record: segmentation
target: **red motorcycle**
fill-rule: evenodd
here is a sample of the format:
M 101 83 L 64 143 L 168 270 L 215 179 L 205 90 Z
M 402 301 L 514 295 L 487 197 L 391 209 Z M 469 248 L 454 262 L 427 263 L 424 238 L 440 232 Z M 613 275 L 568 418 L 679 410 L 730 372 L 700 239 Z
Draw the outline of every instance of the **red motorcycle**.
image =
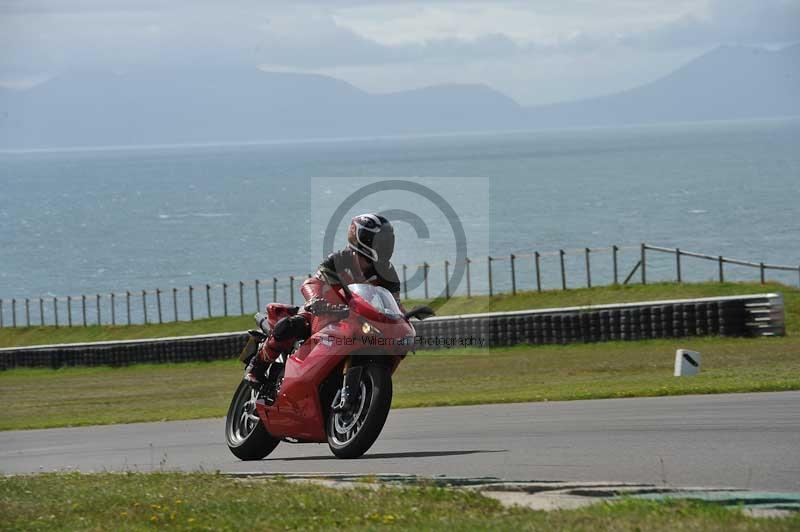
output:
M 291 353 L 279 357 L 267 370 L 269 385 L 257 388 L 244 379 L 235 391 L 226 418 L 226 440 L 231 453 L 243 460 L 259 460 L 271 453 L 282 440 L 292 443 L 327 442 L 334 455 L 340 458 L 355 458 L 364 454 L 378 438 L 388 415 L 392 398 L 392 376 L 401 361 L 414 347 L 415 330 L 410 318 L 424 319 L 434 314 L 429 307 L 418 307 L 404 314 L 390 292 L 384 288 L 368 284 L 350 284 L 339 291 L 343 302 L 341 319 L 331 321 L 302 342 L 298 342 Z M 261 330 L 249 331 L 251 337 L 239 359 L 247 365 L 276 324 L 257 313 L 256 318 Z M 280 305 L 282 310 L 297 308 Z

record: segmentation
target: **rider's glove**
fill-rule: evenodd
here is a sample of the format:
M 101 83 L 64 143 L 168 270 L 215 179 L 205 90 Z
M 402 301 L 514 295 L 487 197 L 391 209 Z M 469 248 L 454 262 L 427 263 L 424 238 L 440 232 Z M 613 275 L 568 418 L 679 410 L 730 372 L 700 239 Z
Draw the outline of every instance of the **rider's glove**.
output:
M 304 306 L 305 310 L 315 315 L 332 314 L 341 314 L 348 311 L 347 305 L 341 304 L 337 305 L 329 303 L 328 301 L 322 298 L 314 298 Z

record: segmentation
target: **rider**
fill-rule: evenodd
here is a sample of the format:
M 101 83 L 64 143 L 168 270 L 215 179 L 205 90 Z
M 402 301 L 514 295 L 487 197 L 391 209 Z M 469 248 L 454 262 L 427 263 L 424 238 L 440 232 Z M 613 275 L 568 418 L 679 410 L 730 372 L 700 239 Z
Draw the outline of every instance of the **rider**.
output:
M 390 261 L 394 248 L 394 229 L 388 219 L 381 215 L 373 213 L 360 215 L 353 218 L 348 229 L 348 247 L 329 255 L 319 266 L 314 276 L 307 279 L 300 288 L 306 302 L 302 311 L 284 317 L 277 321 L 268 338 L 248 368 L 247 380 L 256 384 L 264 384 L 266 379 L 265 370 L 280 354 L 289 351 L 296 341 L 305 339 L 345 309 L 338 292 L 340 286 L 355 283 L 368 283 L 383 287 L 390 291 L 399 302 L 400 283 L 395 269 Z

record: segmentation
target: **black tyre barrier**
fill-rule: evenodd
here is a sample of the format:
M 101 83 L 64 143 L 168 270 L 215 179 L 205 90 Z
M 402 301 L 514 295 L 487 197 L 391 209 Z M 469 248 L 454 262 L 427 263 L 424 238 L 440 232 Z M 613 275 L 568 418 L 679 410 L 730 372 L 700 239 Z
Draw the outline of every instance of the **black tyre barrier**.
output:
M 523 318 L 524 322 L 524 337 L 523 342 L 529 344 L 534 344 L 538 343 L 536 340 L 534 316 L 526 316 Z
M 621 313 L 619 309 L 614 309 L 609 311 L 609 340 L 614 341 L 621 339 Z
M 553 343 L 551 331 L 552 331 L 552 317 L 550 314 L 541 316 L 542 322 L 541 332 L 542 344 L 549 344 Z
M 495 345 L 504 346 L 509 345 L 509 318 L 505 317 L 499 317 L 497 320 L 497 341 Z
M 610 338 L 610 314 L 608 310 L 602 310 L 597 313 L 599 317 L 599 341 L 608 341 Z
M 415 323 L 417 334 L 423 341 L 419 348 L 430 349 L 462 345 L 461 339 L 466 339 L 483 346 L 506 346 L 524 343 L 536 345 L 713 335 L 734 336 L 785 335 L 783 303 L 780 293 L 725 298 L 708 298 L 699 300 L 598 306 L 544 311 L 527 311 L 435 318 Z M 178 338 L 12 348 L 0 349 L 0 370 L 22 367 L 48 367 L 112 365 L 119 366 L 140 363 L 156 363 L 217 360 L 236 357 L 247 340 L 246 332 Z
M 0 349 L 0 370 L 11 369 L 17 367 L 43 367 L 58 368 L 68 366 L 96 366 L 101 365 L 120 366 L 141 363 L 156 363 L 213 360 L 231 358 L 239 354 L 247 338 L 247 333 L 233 333 L 229 334 L 156 340 L 146 340 L 47 346 L 40 347 Z
M 516 334 L 514 340 L 513 345 L 524 343 L 529 343 L 528 339 L 529 335 L 526 317 L 520 316 L 514 317 L 515 331 Z
M 697 322 L 694 304 L 684 304 L 683 321 L 683 325 L 686 336 L 696 336 L 697 332 Z
M 674 337 L 673 316 L 673 308 L 667 304 L 660 306 L 662 318 L 662 331 L 663 337 L 667 338 Z
M 587 313 L 588 329 L 588 335 L 586 339 L 587 342 L 596 342 L 600 341 L 600 316 L 598 311 L 593 313 Z
M 631 320 L 630 309 L 625 310 L 621 311 L 619 320 L 620 322 L 620 331 L 619 340 L 630 340 L 631 338 L 630 332 Z
M 719 336 L 739 336 L 741 331 L 744 327 L 746 319 L 745 307 L 733 304 L 727 302 L 722 302 L 718 305 L 719 319 Z
M 546 343 L 544 317 L 540 315 L 533 315 L 534 325 L 534 344 L 540 345 Z
M 632 310 L 631 332 L 631 336 L 633 340 L 640 340 L 647 337 L 642 336 L 642 308 L 637 308 Z
M 645 307 L 640 310 L 640 318 L 639 339 L 648 339 L 652 338 L 652 312 L 650 308 Z
M 680 338 L 686 336 L 685 331 L 683 319 L 684 305 L 682 304 L 677 304 L 672 307 L 673 327 L 673 336 Z
M 709 334 L 708 321 L 708 304 L 704 303 L 699 303 L 695 305 L 696 329 L 696 334 L 699 336 L 705 336 Z

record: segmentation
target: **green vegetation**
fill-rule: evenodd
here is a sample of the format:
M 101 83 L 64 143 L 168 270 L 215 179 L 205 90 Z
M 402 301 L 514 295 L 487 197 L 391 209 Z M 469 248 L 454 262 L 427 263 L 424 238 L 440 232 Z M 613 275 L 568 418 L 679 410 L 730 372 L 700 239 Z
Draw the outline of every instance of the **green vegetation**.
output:
M 495 311 L 561 307 L 654 300 L 735 295 L 779 291 L 785 294 L 787 306 L 787 320 L 800 325 L 800 289 L 774 283 L 763 285 L 752 283 L 709 283 L 691 284 L 662 283 L 647 285 L 613 286 L 584 289 L 573 289 L 565 291 L 521 292 L 516 295 L 500 294 L 491 299 L 487 296 L 465 297 L 455 297 L 449 300 L 434 300 L 429 302 L 436 308 L 439 315 L 448 315 Z M 254 326 L 251 315 L 213 318 L 187 322 L 124 326 L 54 327 L 28 327 L 0 329 L 0 347 L 110 340 L 165 337 L 236 331 L 245 330 Z M 405 303 L 409 308 L 424 301 L 410 300 Z
M 704 338 L 548 346 L 519 346 L 494 350 L 476 349 L 429 351 L 410 355 L 399 368 L 395 376 L 393 408 L 420 406 L 708 393 L 793 390 L 800 389 L 800 336 L 777 338 L 736 339 L 730 338 Z M 218 417 L 225 415 L 230 397 L 241 375 L 241 364 L 235 360 L 226 361 L 132 366 L 119 368 L 106 367 L 50 369 L 22 369 L 0 372 L 0 429 L 14 429 Z M 678 347 L 695 349 L 703 353 L 703 371 L 696 377 L 676 379 L 672 375 L 674 351 Z M 42 395 L 41 389 L 58 391 Z
M 741 512 L 706 503 L 683 501 L 658 502 L 630 500 L 598 504 L 582 509 L 544 512 L 515 507 L 505 508 L 495 501 L 473 492 L 427 486 L 335 489 L 308 484 L 300 486 L 279 480 L 242 481 L 215 474 L 129 473 L 125 474 L 50 474 L 1 478 L 0 486 L 0 527 L 6 530 L 100 530 L 111 528 L 126 530 L 165 528 L 183 530 L 299 529 L 320 530 L 345 529 L 368 530 L 390 527 L 403 530 L 601 530 L 619 531 L 650 530 L 722 531 L 796 530 L 800 524 L 800 515 L 782 519 L 751 519 Z
M 528 307 L 548 307 L 619 301 L 730 294 L 781 290 L 785 296 L 788 336 L 781 338 L 698 338 L 542 346 L 520 346 L 492 349 L 464 349 L 421 352 L 407 357 L 394 377 L 394 408 L 424 406 L 710 393 L 800 390 L 800 290 L 777 285 L 727 284 L 697 285 L 660 285 L 606 288 L 498 297 L 492 304 L 491 310 Z M 0 430 L 219 417 L 225 416 L 230 397 L 241 375 L 241 364 L 235 359 L 211 362 L 60 369 L 20 369 L 0 372 Z M 703 356 L 703 370 L 697 377 L 676 379 L 672 375 L 674 351 L 678 347 L 699 350 Z M 479 310 L 484 298 L 450 300 L 445 309 L 457 312 Z M 127 332 L 129 328 L 96 328 L 58 329 L 58 333 Z M 135 328 L 140 331 L 180 327 L 198 327 L 206 322 L 194 322 Z M 241 317 L 208 321 L 216 323 L 233 323 Z M 41 394 L 42 388 L 59 392 Z M 0 330 L 9 340 L 8 330 Z

